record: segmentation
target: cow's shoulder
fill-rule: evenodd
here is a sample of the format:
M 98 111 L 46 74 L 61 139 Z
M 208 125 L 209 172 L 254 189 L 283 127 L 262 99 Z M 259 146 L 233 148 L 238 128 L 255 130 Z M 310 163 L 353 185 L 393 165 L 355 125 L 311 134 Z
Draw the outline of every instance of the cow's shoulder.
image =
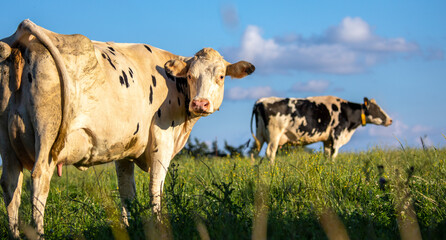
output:
M 274 98 L 267 99 L 261 103 L 264 107 L 266 115 L 291 116 L 292 114 L 292 108 L 291 99 L 289 98 L 278 98 L 274 97 Z

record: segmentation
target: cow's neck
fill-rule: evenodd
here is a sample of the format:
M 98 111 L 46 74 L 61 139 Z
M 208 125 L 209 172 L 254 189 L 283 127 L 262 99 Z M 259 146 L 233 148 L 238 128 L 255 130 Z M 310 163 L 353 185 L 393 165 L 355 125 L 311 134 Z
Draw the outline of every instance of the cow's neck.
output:
M 349 130 L 354 130 L 358 128 L 360 126 L 364 126 L 363 121 L 363 114 L 365 114 L 364 109 L 362 104 L 360 104 L 349 102 L 350 110 L 349 122 L 350 122 Z
M 366 125 L 366 106 L 363 104 L 361 104 L 361 125 L 364 126 Z

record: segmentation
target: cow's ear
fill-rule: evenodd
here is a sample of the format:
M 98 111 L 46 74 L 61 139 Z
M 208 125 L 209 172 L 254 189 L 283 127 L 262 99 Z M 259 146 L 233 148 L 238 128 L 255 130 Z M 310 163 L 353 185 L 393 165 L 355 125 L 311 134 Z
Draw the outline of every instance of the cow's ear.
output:
M 176 59 L 174 60 L 170 60 L 166 62 L 164 66 L 167 73 L 171 75 L 176 77 L 180 77 L 185 78 L 189 67 L 187 63 L 181 60 Z
M 248 75 L 249 75 L 255 71 L 255 66 L 248 62 L 244 61 L 239 61 L 239 62 L 232 64 L 230 64 L 226 65 L 226 76 L 230 76 L 233 78 L 242 78 L 247 76 Z
M 364 104 L 367 108 L 369 104 L 369 101 L 367 97 L 364 97 Z

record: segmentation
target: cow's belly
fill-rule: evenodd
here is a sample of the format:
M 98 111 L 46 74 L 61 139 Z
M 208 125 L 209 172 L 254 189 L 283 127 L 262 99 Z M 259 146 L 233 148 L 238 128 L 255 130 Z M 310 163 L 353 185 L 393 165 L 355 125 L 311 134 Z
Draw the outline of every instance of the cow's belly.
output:
M 297 143 L 301 145 L 306 145 L 322 141 L 326 141 L 329 137 L 329 130 L 322 132 L 315 132 L 317 131 L 311 132 L 298 132 Z
M 81 101 L 83 108 L 77 113 L 75 118 L 71 121 L 64 149 L 60 153 L 60 161 L 66 164 L 74 164 L 80 166 L 89 166 L 126 158 L 136 158 L 142 154 L 147 145 L 149 129 L 152 117 L 158 108 L 147 100 L 142 90 L 131 90 L 126 88 L 113 91 L 104 89 L 95 93 L 102 92 L 105 94 L 95 95 L 95 98 L 84 97 Z

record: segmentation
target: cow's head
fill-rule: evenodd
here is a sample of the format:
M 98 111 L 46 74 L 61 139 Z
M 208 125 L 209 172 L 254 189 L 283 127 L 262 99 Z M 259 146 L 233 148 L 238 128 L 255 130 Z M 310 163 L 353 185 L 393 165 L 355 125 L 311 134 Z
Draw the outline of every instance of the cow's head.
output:
M 365 97 L 364 99 L 364 103 L 366 110 L 366 114 L 365 112 L 367 124 L 368 123 L 372 123 L 374 124 L 388 126 L 392 124 L 392 119 L 386 114 L 384 110 L 383 110 L 379 107 L 374 99 L 369 100 L 369 99 Z
M 230 76 L 233 78 L 242 78 L 254 72 L 255 68 L 251 63 L 243 61 L 231 64 L 224 60 L 222 56 L 218 52 L 211 48 L 204 48 L 195 54 L 195 56 L 185 61 L 179 60 L 177 59 L 166 62 L 165 67 L 167 73 L 177 77 L 187 78 L 189 88 L 190 100 L 189 109 L 190 113 L 196 116 L 205 116 L 210 114 L 219 109 L 223 99 L 224 93 L 224 82 L 225 76 Z

